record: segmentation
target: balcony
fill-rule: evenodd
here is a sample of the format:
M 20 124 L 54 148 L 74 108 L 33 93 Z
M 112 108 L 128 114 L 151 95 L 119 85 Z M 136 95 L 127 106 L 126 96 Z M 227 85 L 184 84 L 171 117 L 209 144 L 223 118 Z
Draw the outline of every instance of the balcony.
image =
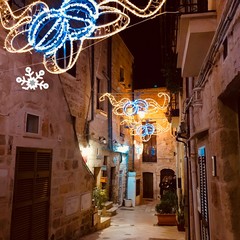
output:
M 178 55 L 177 66 L 178 68 L 182 68 L 182 77 L 191 77 L 198 76 L 200 69 L 205 58 L 214 35 L 217 25 L 216 13 L 214 10 L 214 6 L 213 1 L 208 1 L 208 5 L 190 4 L 185 5 L 180 8 L 182 12 L 179 21 L 179 26 L 177 48 Z M 191 2 L 190 0 L 185 2 Z

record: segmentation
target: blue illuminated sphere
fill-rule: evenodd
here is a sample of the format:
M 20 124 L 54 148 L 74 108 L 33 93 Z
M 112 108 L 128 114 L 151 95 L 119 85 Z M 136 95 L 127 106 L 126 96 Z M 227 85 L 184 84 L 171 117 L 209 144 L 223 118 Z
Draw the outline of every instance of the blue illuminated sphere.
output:
M 59 10 L 53 9 L 49 10 L 45 10 L 34 16 L 32 21 L 29 25 L 28 34 L 28 42 L 36 51 L 41 52 L 48 54 L 54 53 L 65 44 L 67 40 L 73 41 L 74 40 L 79 40 L 86 37 L 90 36 L 94 32 L 95 28 L 96 19 L 98 18 L 98 10 L 97 6 L 95 2 L 91 0 L 65 0 Z
M 138 100 L 130 101 L 126 102 L 123 108 L 125 115 L 130 116 L 134 116 L 132 115 L 138 114 L 139 111 L 143 111 L 145 112 L 148 108 L 148 103 L 144 100 L 140 99 L 136 99 Z
M 137 134 L 143 137 L 147 136 L 148 135 L 152 135 L 154 133 L 155 129 L 154 125 L 147 123 L 146 124 L 139 127 L 138 126 L 137 133 Z

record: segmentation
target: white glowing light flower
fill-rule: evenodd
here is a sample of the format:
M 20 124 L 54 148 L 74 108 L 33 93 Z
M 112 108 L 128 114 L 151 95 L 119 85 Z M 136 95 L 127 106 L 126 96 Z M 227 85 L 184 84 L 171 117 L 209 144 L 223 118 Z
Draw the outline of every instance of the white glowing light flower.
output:
M 59 9 L 49 9 L 48 5 L 41 1 L 37 1 L 27 6 L 23 12 L 19 15 L 14 14 L 7 0 L 0 0 L 0 20 L 3 27 L 9 31 L 5 39 L 4 45 L 6 50 L 13 53 L 27 52 L 34 50 L 43 54 L 43 64 L 48 72 L 55 74 L 59 74 L 65 72 L 73 67 L 77 60 L 85 40 L 98 39 L 109 37 L 125 29 L 130 24 L 130 18 L 126 11 L 130 12 L 138 17 L 145 18 L 151 17 L 158 13 L 166 0 L 149 0 L 145 8 L 139 8 L 128 0 L 104 0 L 98 3 L 94 0 L 64 0 Z M 63 53 L 64 66 L 61 64 L 59 56 Z M 24 36 L 27 38 L 24 45 L 22 40 Z M 74 48 L 74 43 L 78 46 L 76 51 Z M 69 47 L 69 52 L 65 51 Z
M 28 67 L 24 70 L 26 71 L 25 76 L 16 78 L 16 82 L 21 84 L 22 85 L 22 89 L 27 90 L 36 90 L 39 86 L 40 90 L 44 89 L 48 89 L 49 87 L 50 86 L 41 79 L 43 79 L 43 77 L 41 77 L 45 74 L 44 70 L 40 70 L 39 72 L 35 72 L 29 67 Z M 40 82 L 38 81 L 41 80 L 43 81 Z M 26 86 L 23 86 L 24 85 Z

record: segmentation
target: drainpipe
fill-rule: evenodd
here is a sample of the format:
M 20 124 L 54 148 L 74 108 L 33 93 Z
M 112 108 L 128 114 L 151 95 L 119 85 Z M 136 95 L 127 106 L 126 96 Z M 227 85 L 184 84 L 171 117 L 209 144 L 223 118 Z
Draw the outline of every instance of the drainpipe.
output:
M 91 72 L 91 119 L 89 120 L 93 121 L 94 119 L 94 89 L 95 73 L 95 51 L 94 44 L 92 44 L 92 48 L 90 49 L 92 49 L 91 54 L 92 63 Z
M 94 90 L 95 72 L 95 57 L 94 44 L 92 44 L 91 49 L 91 58 L 90 56 L 91 64 L 91 89 L 89 102 L 88 107 L 86 119 L 85 128 L 85 133 L 88 144 L 89 142 L 89 135 L 90 135 L 89 131 L 89 127 L 90 123 L 94 120 Z M 86 120 L 88 119 L 89 108 L 91 108 L 90 120 Z
M 185 180 L 185 185 L 186 193 L 184 193 L 185 197 L 184 202 L 185 211 L 183 212 L 187 212 L 187 219 L 184 220 L 186 220 L 187 234 L 186 239 L 188 240 L 192 239 L 190 237 L 190 223 L 191 225 L 190 219 L 190 215 L 189 196 L 189 171 L 188 156 L 187 152 L 188 148 L 188 146 L 186 142 L 178 138 L 182 138 L 186 139 L 186 138 L 182 136 L 178 133 L 176 137 L 176 141 L 184 144 L 184 173 L 186 181 Z
M 111 93 L 112 91 L 112 37 L 111 37 L 107 39 L 108 43 L 108 56 L 107 71 L 108 89 L 108 93 Z M 113 148 L 113 142 L 112 125 L 112 106 L 109 100 L 108 103 L 108 147 L 112 152 Z
M 198 210 L 197 191 L 197 177 L 196 170 L 197 172 L 196 159 L 196 151 L 195 140 L 190 138 L 188 141 L 190 150 L 190 163 L 191 177 L 192 197 L 191 195 L 193 208 L 191 208 L 193 212 L 194 227 L 192 231 L 190 232 L 194 235 L 193 239 L 200 240 L 200 231 L 199 214 Z M 189 116 L 189 129 L 191 133 L 195 132 L 194 126 L 193 113 L 193 107 L 190 107 L 188 116 Z M 192 91 L 193 87 L 193 81 L 194 81 L 192 77 L 189 77 L 189 91 Z

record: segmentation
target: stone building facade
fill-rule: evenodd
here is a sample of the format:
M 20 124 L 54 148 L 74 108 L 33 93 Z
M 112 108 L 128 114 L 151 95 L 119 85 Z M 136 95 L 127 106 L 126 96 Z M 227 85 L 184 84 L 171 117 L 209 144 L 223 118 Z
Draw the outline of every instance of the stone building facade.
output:
M 100 99 L 104 94 L 109 93 L 118 101 L 123 97 L 130 97 L 132 81 L 132 73 L 133 57 L 128 49 L 119 35 L 116 35 L 103 41 L 93 42 L 91 47 L 85 49 L 80 57 L 81 69 L 79 72 L 79 89 L 76 96 L 76 113 L 79 114 L 77 122 L 79 145 L 84 159 L 88 167 L 94 176 L 96 187 L 106 189 L 108 193 L 108 198 L 115 203 L 122 205 L 127 193 L 126 185 L 129 161 L 131 161 L 133 152 L 131 147 L 132 142 L 126 130 L 120 127 L 120 117 L 112 113 L 113 106 L 107 97 L 101 101 Z M 68 89 L 68 96 L 70 103 L 73 95 L 72 89 Z M 119 146 L 125 146 L 128 151 L 121 151 Z
M 135 136 L 136 141 L 141 143 L 143 147 L 142 152 L 142 157 L 135 160 L 135 166 L 137 179 L 140 178 L 141 200 L 144 198 L 160 199 L 160 186 L 163 181 L 164 176 L 169 174 L 170 171 L 172 176 L 177 175 L 176 156 L 176 145 L 175 136 L 173 132 L 173 126 L 167 117 L 167 112 L 170 98 L 170 94 L 166 88 L 150 88 L 148 89 L 142 89 L 134 91 L 136 99 L 151 99 L 155 101 L 161 107 L 165 105 L 164 109 L 158 109 L 155 113 L 151 114 L 146 113 L 142 119 L 143 124 L 150 123 L 159 128 L 163 129 L 156 134 L 153 134 L 149 141 L 142 141 L 142 139 L 137 136 Z M 163 96 L 159 98 L 158 93 L 165 93 L 169 95 L 169 100 Z
M 38 54 L 11 54 L 4 50 L 1 44 L 1 76 L 0 83 L 1 87 L 0 102 L 0 143 L 0 187 L 1 191 L 0 202 L 1 207 L 0 224 L 0 239 L 16 239 L 16 235 L 22 239 L 30 239 L 34 233 L 42 239 L 76 239 L 80 236 L 94 229 L 92 222 L 93 211 L 92 200 L 92 190 L 94 183 L 93 175 L 88 170 L 84 162 L 79 149 L 74 121 L 75 113 L 71 108 L 71 102 L 66 101 L 65 87 L 60 76 L 50 74 L 46 72 L 42 79 L 50 86 L 47 90 L 26 90 L 22 89 L 22 85 L 16 82 L 16 78 L 24 76 L 26 72 L 26 67 L 31 67 L 36 75 L 43 67 L 41 63 L 42 59 Z M 78 83 L 77 79 L 70 76 L 72 85 Z M 3 43 L 4 33 L 1 29 L 1 43 Z
M 240 65 L 239 52 L 240 26 L 239 22 L 240 16 L 240 8 L 239 1 L 208 1 L 208 8 L 206 12 L 187 14 L 182 14 L 180 18 L 180 26 L 178 36 L 178 67 L 181 67 L 184 80 L 184 89 L 182 97 L 182 119 L 178 135 L 180 140 L 186 144 L 179 143 L 179 147 L 187 146 L 185 169 L 187 174 L 185 179 L 186 185 L 185 192 L 188 196 L 189 203 L 188 230 L 187 239 L 210 239 L 214 240 L 225 239 L 234 240 L 240 238 L 240 231 L 238 221 L 240 214 L 239 200 L 240 196 L 239 183 L 240 179 L 239 148 L 240 139 L 239 132 L 239 75 Z
M 71 71 L 60 75 L 56 75 L 46 72 L 42 79 L 49 85 L 49 89 L 24 90 L 21 84 L 16 82 L 16 78 L 25 76 L 28 66 L 36 75 L 43 68 L 41 55 L 37 53 L 12 54 L 3 49 L 3 44 L 6 33 L 1 28 L 1 50 L 0 63 L 1 67 L 0 126 L 0 205 L 2 209 L 0 219 L 0 239 L 13 239 L 17 236 L 29 240 L 34 233 L 40 239 L 79 239 L 79 237 L 96 229 L 95 207 L 92 203 L 92 193 L 95 186 L 107 188 L 109 195 L 109 199 L 121 204 L 126 195 L 126 187 L 128 163 L 132 155 L 132 149 L 123 152 L 117 148 L 114 148 L 114 144 L 125 146 L 131 145 L 131 140 L 126 133 L 119 130 L 119 117 L 112 116 L 111 105 L 108 101 L 100 102 L 99 97 L 106 92 L 117 91 L 121 93 L 128 93 L 131 89 L 133 57 L 121 39 L 118 35 L 101 42 L 87 42 L 84 46 L 76 65 Z M 125 78 L 123 83 L 121 77 Z M 117 58 L 117 62 L 112 61 Z

